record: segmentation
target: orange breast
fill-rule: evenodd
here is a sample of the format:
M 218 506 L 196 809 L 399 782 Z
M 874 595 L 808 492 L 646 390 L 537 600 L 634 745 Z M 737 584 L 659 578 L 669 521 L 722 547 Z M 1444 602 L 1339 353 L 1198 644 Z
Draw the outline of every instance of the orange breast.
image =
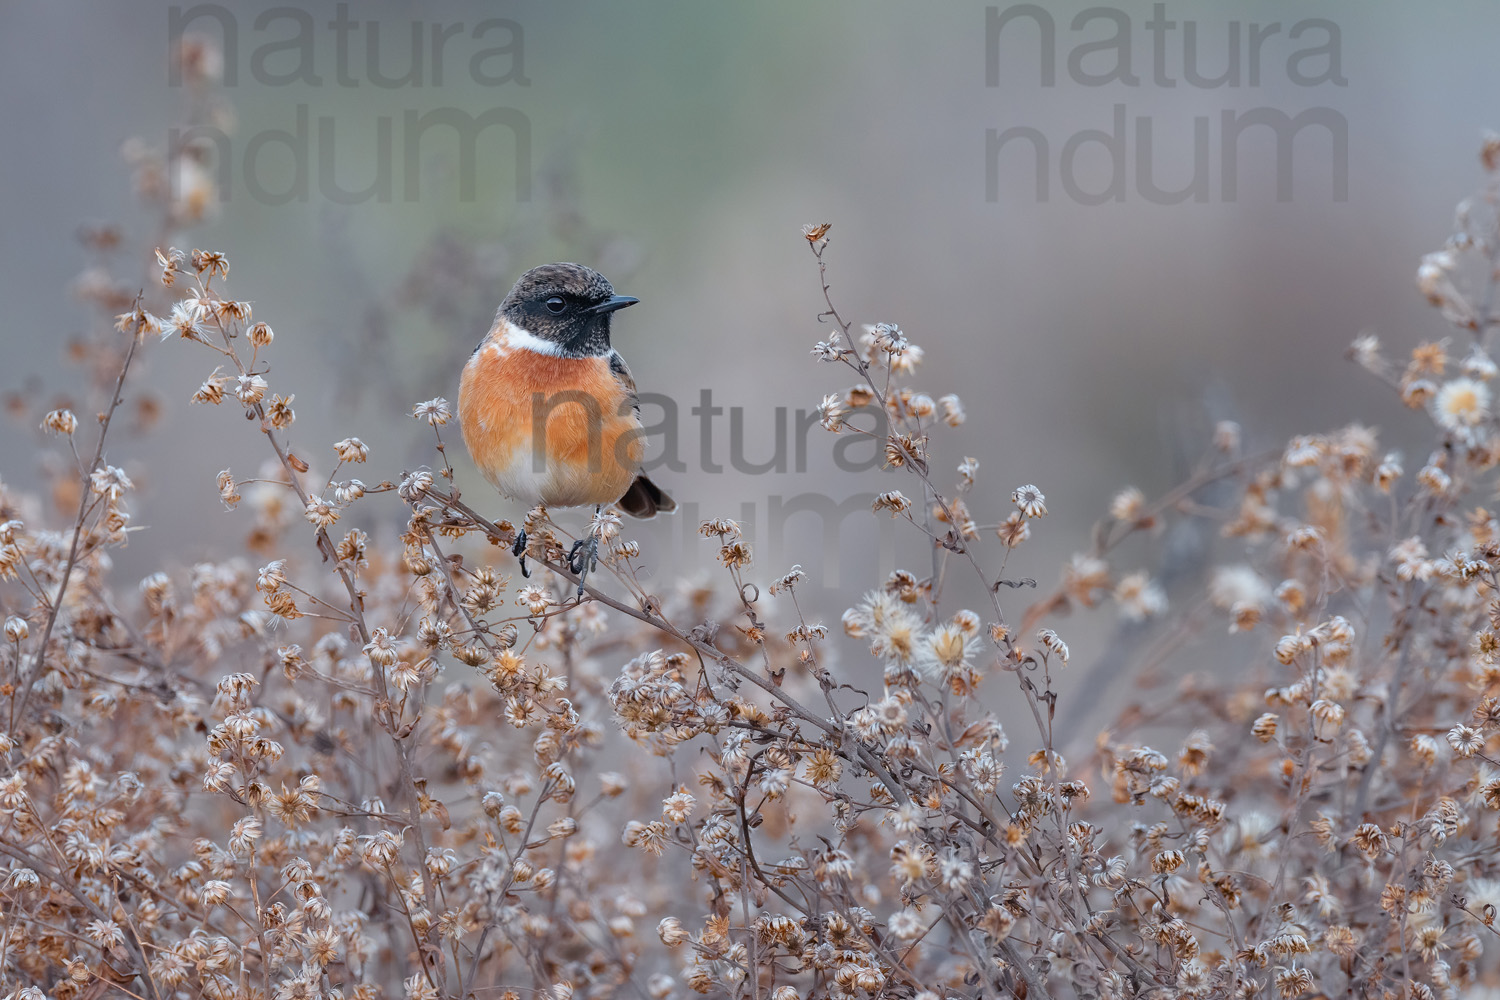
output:
M 560 358 L 509 345 L 502 329 L 496 329 L 465 366 L 461 380 L 458 410 L 464 440 L 479 469 L 503 494 L 526 503 L 544 502 L 557 507 L 612 503 L 625 494 L 639 467 L 643 450 L 638 421 L 623 387 L 610 371 L 608 358 Z

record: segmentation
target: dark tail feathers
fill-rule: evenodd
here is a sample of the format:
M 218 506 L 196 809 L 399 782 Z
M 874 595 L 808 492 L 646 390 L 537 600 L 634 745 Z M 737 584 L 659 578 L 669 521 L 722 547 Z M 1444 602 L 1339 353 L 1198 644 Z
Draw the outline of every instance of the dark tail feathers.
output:
M 618 502 L 618 506 L 627 513 L 638 518 L 649 518 L 660 512 L 670 512 L 676 510 L 676 502 L 653 483 L 645 475 L 638 475 Z

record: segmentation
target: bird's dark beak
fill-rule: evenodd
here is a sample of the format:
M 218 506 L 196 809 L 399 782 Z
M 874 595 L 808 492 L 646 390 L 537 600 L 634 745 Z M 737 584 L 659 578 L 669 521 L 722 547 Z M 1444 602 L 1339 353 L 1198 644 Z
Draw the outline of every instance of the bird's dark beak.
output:
M 592 314 L 607 314 L 638 303 L 638 299 L 634 297 L 615 295 L 589 308 L 585 311 Z

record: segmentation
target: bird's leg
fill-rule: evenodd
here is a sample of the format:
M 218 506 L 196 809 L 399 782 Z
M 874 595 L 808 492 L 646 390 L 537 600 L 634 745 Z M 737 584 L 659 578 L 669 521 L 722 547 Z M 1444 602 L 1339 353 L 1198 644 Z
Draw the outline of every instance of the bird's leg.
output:
M 584 582 L 589 572 L 597 567 L 598 537 L 591 529 L 586 538 L 581 538 L 575 541 L 569 552 L 568 561 L 569 568 L 579 579 L 577 594 L 581 597 L 584 591 Z M 603 506 L 599 504 L 596 508 L 596 519 Z
M 516 538 L 512 548 L 513 555 L 518 557 L 521 574 L 525 578 L 529 578 L 530 574 L 526 564 L 527 533 L 523 527 L 517 529 Z

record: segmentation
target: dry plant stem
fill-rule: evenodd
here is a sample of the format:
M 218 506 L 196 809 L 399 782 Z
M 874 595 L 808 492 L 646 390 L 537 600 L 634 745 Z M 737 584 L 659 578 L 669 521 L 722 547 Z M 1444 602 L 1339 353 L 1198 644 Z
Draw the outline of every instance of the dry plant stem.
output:
M 818 716 L 783 689 L 763 677 L 758 671 L 750 670 L 716 647 L 684 632 L 665 619 L 638 608 L 630 607 L 584 582 L 584 595 L 612 609 L 650 626 L 704 655 L 757 686 L 784 704 L 795 716 L 830 735 L 839 734 L 840 730 L 828 721 Z M 491 538 L 501 538 L 504 532 L 465 504 L 438 490 L 428 487 L 420 491 L 421 496 L 467 518 Z M 859 763 L 878 777 L 899 803 L 907 800 L 906 793 L 900 784 L 861 742 L 854 741 Z M 531 561 L 543 566 L 574 585 L 580 584 L 579 578 L 563 565 L 529 555 Z
M 79 508 L 71 536 L 68 558 L 55 595 L 50 599 L 50 607 L 33 667 L 23 681 L 19 709 L 15 708 L 14 694 L 12 699 L 11 728 L 20 719 L 24 719 L 33 686 L 43 669 L 48 643 L 55 626 L 73 570 L 76 566 L 85 521 L 92 504 L 91 477 L 101 467 L 108 433 L 116 411 L 122 400 L 123 386 L 143 335 L 144 321 L 140 311 L 140 304 L 143 293 L 138 293 L 132 309 L 136 316 L 130 343 L 101 422 L 99 436 L 92 461 L 81 477 Z
M 1045 986 L 1025 958 L 1019 953 L 1008 939 L 1001 939 L 998 943 L 999 948 L 1012 968 L 1014 968 L 1028 987 L 1028 995 L 1050 1000 L 1050 995 Z M 961 928 L 954 933 L 961 933 Z
M 827 245 L 826 241 L 820 245 L 809 244 L 819 265 L 820 281 L 828 310 L 824 315 L 832 316 L 839 325 L 849 346 L 841 353 L 841 360 L 861 377 L 882 408 L 889 412 L 888 389 L 876 385 L 870 374 L 870 366 L 863 358 L 853 355 L 849 334 L 850 324 L 842 319 L 831 300 L 823 253 Z M 905 452 L 907 461 L 902 466 L 919 478 L 928 496 L 935 497 L 949 524 L 958 524 L 951 506 L 931 481 L 924 468 L 925 458 Z M 959 541 L 957 550 L 965 557 L 977 578 L 985 588 L 999 625 L 1005 629 L 1006 618 L 998 596 L 998 583 L 991 582 L 981 568 L 971 548 Z M 1003 643 L 1007 659 L 1014 664 L 1019 664 L 1022 659 L 1007 628 Z M 1033 691 L 1023 686 L 1041 734 L 1046 737 L 1046 728 L 1042 722 Z
M 809 244 L 819 267 L 820 282 L 827 309 L 819 318 L 830 317 L 838 324 L 848 346 L 842 351 L 841 360 L 860 376 L 881 407 L 888 410 L 889 379 L 885 386 L 877 386 L 870 374 L 870 365 L 852 352 L 851 324 L 843 319 L 832 301 L 823 253 L 827 245 L 826 241 Z M 1049 718 L 1044 720 L 1037 688 L 1023 673 L 1024 667 L 1011 635 L 1007 632 L 1004 644 L 1010 663 L 1007 668 L 1014 670 L 1048 755 L 1053 751 L 1050 719 L 1056 703 L 1050 687 L 1046 694 Z M 1208 470 L 1163 497 L 1155 507 L 1168 509 L 1209 483 L 1241 471 L 1251 459 L 1216 470 Z M 908 453 L 905 467 L 922 482 L 925 496 L 936 501 L 950 524 L 957 524 L 952 507 L 932 482 L 924 467 L 924 457 Z M 985 588 L 998 622 L 1004 627 L 1005 615 L 998 598 L 999 584 L 991 582 L 980 567 L 971 547 L 959 541 L 957 548 Z M 1108 934 L 1100 933 L 1100 939 L 1118 958 L 1129 959 Z M 1067 850 L 1066 860 L 1070 873 L 1076 869 L 1071 851 Z M 1069 908 L 1065 898 L 1054 889 L 1059 905 Z M 1023 628 L 1033 627 L 1036 621 L 1028 615 Z M 996 827 L 993 822 L 986 838 L 993 840 Z M 1146 971 L 1131 960 L 1132 967 L 1142 973 Z M 1055 795 L 1057 784 L 1055 777 L 1051 785 Z M 1056 820 L 1061 834 L 1061 819 L 1059 815 Z M 931 538 L 932 534 L 929 526 L 924 532 Z M 1036 607 L 1047 607 L 1045 601 Z M 1061 840 L 1066 845 L 1066 835 Z
M 1213 482 L 1241 474 L 1247 469 L 1261 465 L 1276 453 L 1268 452 L 1228 463 L 1217 468 L 1204 469 L 1145 509 L 1140 520 L 1148 520 L 1183 504 L 1195 493 Z M 1043 719 L 1038 691 L 1017 665 L 1015 670 L 1047 752 L 1053 749 L 1050 721 L 1054 700 L 1049 688 L 1047 693 L 1048 719 Z M 950 522 L 954 521 L 951 508 L 932 482 L 920 463 L 920 456 L 908 455 L 907 468 L 922 481 L 926 495 L 937 502 Z M 819 263 L 820 281 L 828 309 L 823 315 L 833 317 L 847 338 L 850 324 L 843 320 L 831 300 L 822 253 L 823 246 L 813 245 L 813 252 Z M 992 585 L 979 566 L 969 547 L 960 543 L 959 548 L 989 593 L 998 620 L 1004 624 L 1003 611 L 998 600 L 998 585 Z M 879 404 L 887 406 L 887 390 L 875 384 L 863 359 L 852 359 L 847 349 L 842 359 L 861 376 Z M 1124 532 L 1107 534 L 1096 538 L 1094 554 L 1101 557 L 1138 528 L 1139 522 L 1127 525 Z M 1064 596 L 1060 588 L 1052 597 L 1036 603 L 1023 619 L 1022 632 L 1035 627 L 1039 617 Z M 1068 862 L 1070 871 L 1076 870 L 1069 851 Z M 1011 657 L 1015 656 L 1014 647 L 1007 641 Z
M 520 858 L 528 848 L 542 805 L 549 799 L 550 787 L 544 786 L 537 796 L 529 818 L 520 838 L 519 849 L 511 854 L 512 868 L 505 881 L 495 893 L 495 897 L 503 900 L 515 880 L 514 862 Z M 489 935 L 498 924 L 492 919 L 485 923 L 473 951 L 473 956 L 467 976 L 472 988 L 483 953 L 484 946 Z
M 1398 715 L 1395 704 L 1405 687 L 1406 677 L 1412 662 L 1410 642 L 1402 642 L 1400 658 L 1394 672 L 1391 683 L 1391 695 L 1383 706 L 1381 727 L 1375 746 L 1372 750 L 1372 760 L 1379 760 L 1391 738 L 1396 732 Z M 1368 805 L 1370 791 L 1377 771 L 1376 767 L 1366 767 L 1360 781 L 1351 815 L 1356 818 L 1365 817 Z
M 1009 664 L 1013 667 L 1049 756 L 1053 750 L 1050 724 L 1042 718 L 1042 711 L 1035 686 L 1022 672 L 1022 658 L 1007 628 L 1003 644 Z M 923 456 L 908 454 L 904 466 L 920 479 L 926 496 L 935 499 L 940 506 L 949 524 L 958 525 L 951 505 L 931 481 L 925 467 Z M 986 591 L 998 624 L 1005 629 L 1006 617 L 998 597 L 999 584 L 990 581 L 980 566 L 971 547 L 959 541 L 957 547 Z M 882 408 L 889 411 L 889 378 L 885 387 L 877 386 L 869 374 L 869 364 L 857 356 L 851 361 L 849 348 L 845 348 L 841 359 L 862 378 Z M 832 316 L 839 325 L 848 344 L 850 325 L 842 319 L 832 302 L 823 253 L 827 241 L 821 244 L 809 244 L 819 265 L 820 281 L 828 310 L 824 315 Z M 1055 703 L 1049 689 L 1047 694 L 1049 720 Z M 1054 777 L 1053 785 L 1055 794 L 1056 782 Z
M 391 703 L 384 668 L 371 658 L 370 663 L 378 694 L 377 709 L 380 724 L 388 733 L 397 758 L 400 771 L 399 785 L 406 804 L 409 825 L 415 841 L 418 872 L 426 855 L 426 842 L 422 823 L 420 801 L 415 775 L 405 741 L 415 726 L 403 734 Z M 326 561 L 331 561 L 349 599 L 349 608 L 361 642 L 368 645 L 371 639 L 371 632 L 364 618 L 363 598 L 350 569 L 339 560 L 335 546 L 324 527 L 316 526 L 315 531 L 316 546 Z M 251 408 L 259 422 L 259 427 L 274 451 L 303 509 L 308 505 L 308 496 L 284 446 L 278 438 L 261 403 L 256 401 Z M 214 321 L 223 342 L 222 352 L 231 359 L 241 374 L 246 372 L 221 317 L 215 314 Z M 433 987 L 442 990 L 446 989 L 446 964 L 442 962 L 429 963 L 423 958 L 423 973 Z M 428 912 L 437 912 L 433 880 L 424 873 L 423 886 Z M 418 951 L 425 956 L 426 943 L 418 941 Z M 207 294 L 212 278 L 199 287 Z
M 927 494 L 936 500 L 950 524 L 958 523 L 951 506 L 932 482 L 923 467 L 925 460 L 922 456 L 906 453 L 907 460 L 903 466 L 919 478 Z M 992 583 L 980 567 L 971 547 L 958 542 L 958 550 L 967 560 L 978 579 L 985 588 L 999 625 L 1005 628 L 1006 618 L 998 596 L 999 583 Z M 852 344 L 844 350 L 840 359 L 861 377 L 882 408 L 889 411 L 888 390 L 876 385 L 870 374 L 870 365 L 862 358 L 852 355 Z M 829 308 L 823 315 L 832 316 L 842 330 L 845 341 L 849 342 L 850 324 L 843 320 L 831 300 L 823 253 L 827 245 L 826 241 L 820 245 L 809 244 L 818 263 L 823 293 Z M 1019 663 L 1021 658 L 1007 629 L 1003 644 L 1008 658 L 1012 663 Z M 1032 709 L 1040 730 L 1045 737 L 1045 726 L 1041 723 L 1039 708 L 1033 702 Z M 1033 699 L 1033 693 L 1027 690 L 1028 699 Z
M 151 997 L 160 1000 L 161 994 L 151 974 L 139 934 L 127 917 L 125 932 L 121 937 L 138 964 L 138 970 L 132 975 L 141 979 Z M 89 901 L 72 886 L 66 883 L 57 871 L 44 868 L 43 873 L 55 884 L 61 887 L 82 904 L 89 905 Z M 108 919 L 102 912 L 95 908 L 91 911 L 96 915 L 96 919 Z M 30 859 L 27 864 L 34 864 Z
M 461 593 L 453 577 L 447 557 L 438 543 L 436 534 L 429 531 L 427 535 L 427 544 L 431 546 L 438 559 L 438 564 L 442 569 L 448 590 L 449 602 L 465 620 L 476 640 L 481 643 L 492 657 L 497 653 L 489 643 L 488 632 L 468 611 L 460 599 Z
M 253 845 L 248 858 L 249 872 L 247 880 L 250 888 L 256 918 L 254 929 L 259 944 L 261 957 L 260 968 L 263 988 L 268 996 L 272 995 L 272 988 L 270 976 L 270 952 L 265 935 L 264 914 L 255 870 L 256 860 L 256 850 Z
M 72 897 L 98 920 L 109 921 L 109 916 L 83 894 L 56 869 L 41 861 L 31 854 L 18 850 L 0 839 L 0 852 L 39 872 Z M 149 970 L 149 965 L 138 936 L 132 931 L 125 939 L 138 964 L 137 976 L 145 983 L 152 997 L 160 1000 L 160 994 Z

